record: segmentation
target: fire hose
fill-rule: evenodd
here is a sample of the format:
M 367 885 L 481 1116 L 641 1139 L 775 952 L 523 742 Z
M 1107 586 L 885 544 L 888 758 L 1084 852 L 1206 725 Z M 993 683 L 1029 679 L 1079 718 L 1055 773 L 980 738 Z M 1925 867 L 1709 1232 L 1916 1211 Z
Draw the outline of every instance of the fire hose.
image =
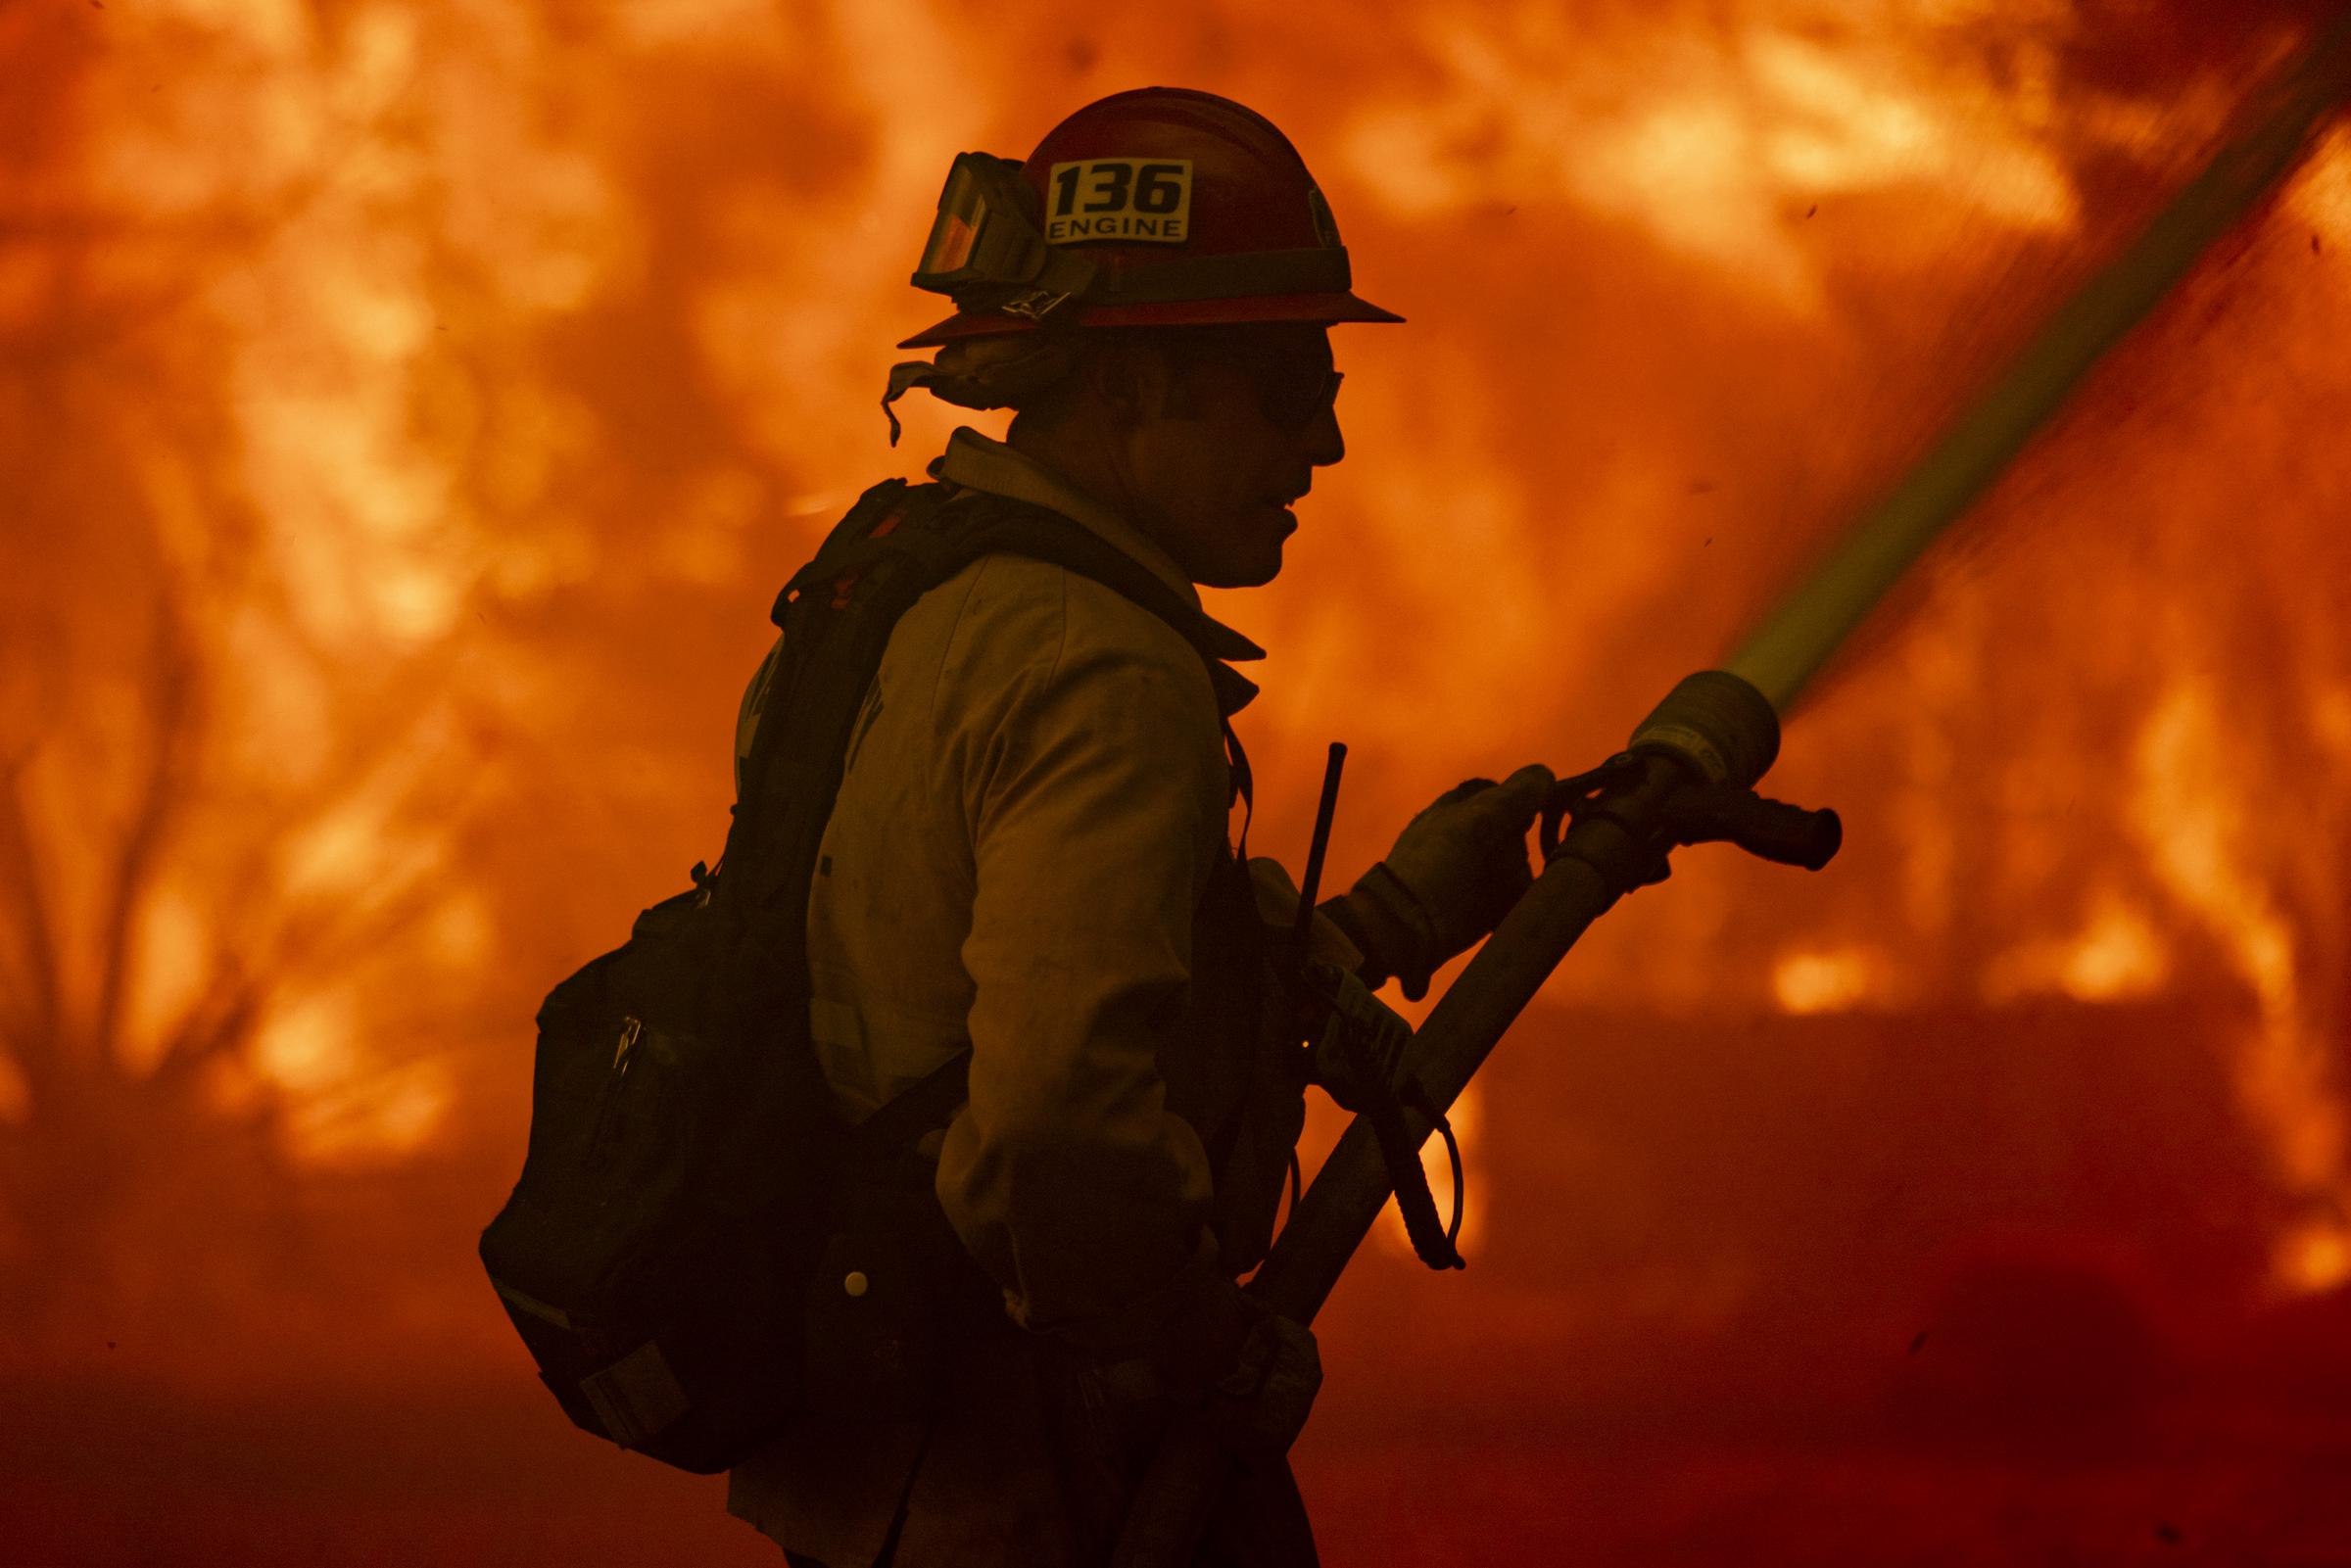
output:
M 2124 252 L 2072 295 L 1977 403 L 1716 669 L 1688 677 L 1636 729 L 1624 753 L 1561 788 L 1545 827 L 1546 866 L 1409 1041 L 1404 1064 L 1420 1103 L 1404 1108 L 1405 1133 L 1415 1151 L 1586 928 L 1627 892 L 1655 879 L 1667 853 L 1680 845 L 1719 839 L 1772 860 L 1817 869 L 1838 851 L 1840 829 L 1833 813 L 1803 811 L 1756 796 L 1753 787 L 1777 756 L 1781 721 L 1824 664 L 1933 542 L 1983 494 L 2068 399 L 2095 363 L 2173 290 L 2206 249 L 2231 229 L 2302 160 L 2325 117 L 2351 89 L 2351 11 L 2331 19 L 2265 89 L 2247 121 Z M 1358 1115 L 1308 1188 L 1248 1290 L 1280 1315 L 1310 1323 L 1392 1194 L 1390 1169 L 1368 1117 Z M 1114 1559 L 1117 1568 L 1184 1568 L 1235 1462 L 1203 1414 L 1174 1421 L 1128 1511 Z

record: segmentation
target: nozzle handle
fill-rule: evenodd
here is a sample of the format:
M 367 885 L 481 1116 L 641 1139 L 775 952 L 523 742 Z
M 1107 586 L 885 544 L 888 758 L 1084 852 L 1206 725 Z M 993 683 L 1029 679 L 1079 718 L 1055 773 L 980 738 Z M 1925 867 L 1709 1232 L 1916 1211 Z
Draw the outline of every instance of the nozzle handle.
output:
M 1733 783 L 1687 784 L 1665 799 L 1658 816 L 1671 844 L 1681 845 L 1726 841 L 1762 859 L 1814 871 L 1824 868 L 1842 846 L 1842 823 L 1834 810 L 1809 810 L 1760 796 Z
M 1810 810 L 1780 801 L 1748 794 L 1726 813 L 1724 837 L 1750 853 L 1774 862 L 1814 871 L 1824 868 L 1837 854 L 1842 844 L 1842 822 L 1835 810 Z

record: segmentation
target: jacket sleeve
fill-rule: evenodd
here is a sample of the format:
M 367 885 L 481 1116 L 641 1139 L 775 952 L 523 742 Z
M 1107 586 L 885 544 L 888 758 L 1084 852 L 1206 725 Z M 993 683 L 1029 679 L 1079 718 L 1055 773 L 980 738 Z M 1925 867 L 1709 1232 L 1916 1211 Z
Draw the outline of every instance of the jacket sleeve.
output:
M 1138 628 L 1131 605 L 1101 603 L 1098 584 L 1068 580 L 1057 654 L 1032 664 L 958 763 L 974 851 L 975 896 L 964 961 L 972 981 L 970 1100 L 942 1142 L 936 1191 L 963 1242 L 1005 1289 L 1011 1314 L 1030 1328 L 1079 1337 L 1132 1313 L 1204 1263 L 1212 1183 L 1208 1158 L 1193 1128 L 1166 1110 L 1156 1052 L 1182 1016 L 1195 908 L 1224 832 L 1225 773 L 1213 694 L 1195 654 L 1155 621 Z

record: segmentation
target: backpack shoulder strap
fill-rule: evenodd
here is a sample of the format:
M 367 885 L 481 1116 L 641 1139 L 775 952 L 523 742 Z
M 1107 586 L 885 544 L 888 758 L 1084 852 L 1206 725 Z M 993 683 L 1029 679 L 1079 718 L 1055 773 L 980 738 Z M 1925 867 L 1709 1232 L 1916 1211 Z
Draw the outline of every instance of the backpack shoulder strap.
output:
M 931 1132 L 944 1127 L 968 1097 L 968 1079 L 972 1054 L 967 1046 L 926 1076 L 882 1105 L 857 1126 L 857 1137 L 870 1151 L 885 1152 L 912 1145 Z
M 971 558 L 987 553 L 1012 553 L 1057 565 L 1101 584 L 1159 618 L 1191 644 L 1206 666 L 1217 692 L 1221 713 L 1227 717 L 1254 697 L 1259 689 L 1225 660 L 1256 651 L 1172 589 L 1152 571 L 1082 524 L 1043 506 L 983 492 L 965 490 L 954 498 L 946 512 Z

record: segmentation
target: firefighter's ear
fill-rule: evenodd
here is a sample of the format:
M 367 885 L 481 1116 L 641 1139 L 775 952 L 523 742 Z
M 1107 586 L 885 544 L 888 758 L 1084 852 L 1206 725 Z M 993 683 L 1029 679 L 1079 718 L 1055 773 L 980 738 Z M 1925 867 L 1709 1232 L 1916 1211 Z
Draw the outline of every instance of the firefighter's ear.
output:
M 1149 420 L 1177 415 L 1177 388 L 1170 357 L 1159 346 L 1143 341 L 1130 340 L 1109 344 L 1091 357 L 1086 369 L 1090 393 L 1117 429 L 1129 430 Z

